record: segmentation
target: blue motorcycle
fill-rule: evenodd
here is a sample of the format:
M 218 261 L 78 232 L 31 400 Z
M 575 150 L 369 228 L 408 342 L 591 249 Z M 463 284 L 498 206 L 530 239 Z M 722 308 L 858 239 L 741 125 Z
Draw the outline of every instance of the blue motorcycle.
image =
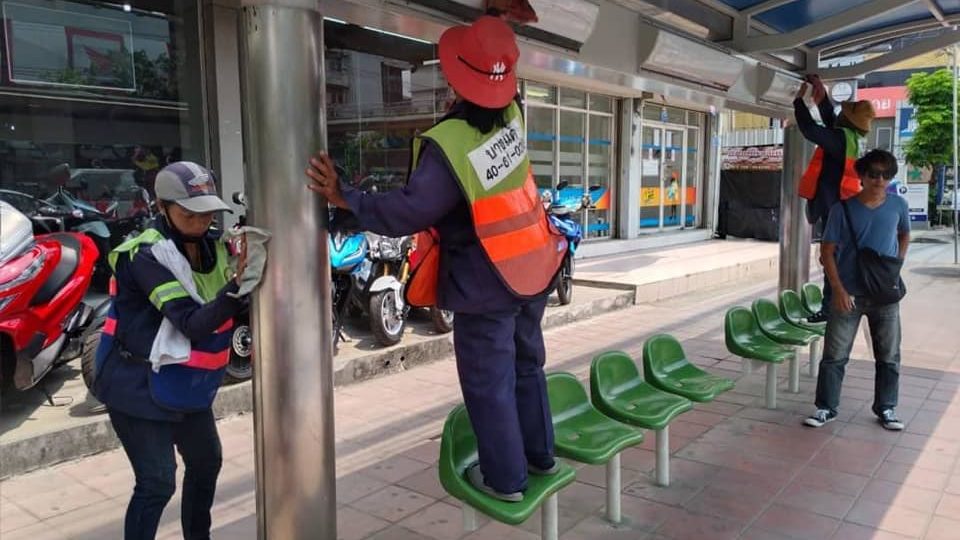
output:
M 590 195 L 581 195 L 577 197 L 563 197 L 564 190 L 567 186 L 567 182 L 560 182 L 555 191 L 543 190 L 541 195 L 550 221 L 566 238 L 568 242 L 568 248 L 562 263 L 557 290 L 558 297 L 561 305 L 566 305 L 572 303 L 574 262 L 574 256 L 577 248 L 583 237 L 583 231 L 580 221 L 580 210 L 590 204 Z
M 330 221 L 330 232 L 328 238 L 328 247 L 331 266 L 331 275 L 333 318 L 333 347 L 336 352 L 339 341 L 344 338 L 342 331 L 343 323 L 349 307 L 357 294 L 356 290 L 363 287 L 370 278 L 372 266 L 372 262 L 368 256 L 369 247 L 367 236 L 356 225 L 356 219 L 348 212 L 333 209 Z

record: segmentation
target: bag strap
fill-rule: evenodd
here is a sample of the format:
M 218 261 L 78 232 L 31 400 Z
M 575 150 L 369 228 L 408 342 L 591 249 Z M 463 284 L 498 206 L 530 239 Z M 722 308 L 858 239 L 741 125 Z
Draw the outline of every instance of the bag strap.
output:
M 850 215 L 847 204 L 847 201 L 841 201 L 840 205 L 842 205 L 848 229 L 851 235 L 852 240 L 857 251 L 860 249 L 858 244 L 857 237 L 855 230 L 852 225 L 852 221 Z

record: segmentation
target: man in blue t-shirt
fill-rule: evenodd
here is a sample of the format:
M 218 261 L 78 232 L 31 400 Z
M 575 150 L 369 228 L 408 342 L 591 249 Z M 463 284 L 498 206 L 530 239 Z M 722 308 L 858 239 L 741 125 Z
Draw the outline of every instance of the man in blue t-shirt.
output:
M 883 427 L 890 430 L 901 430 L 905 427 L 895 414 L 898 396 L 901 332 L 899 312 L 899 303 L 879 304 L 867 296 L 858 270 L 857 248 L 871 248 L 883 255 L 905 259 L 910 239 L 910 223 L 907 201 L 899 196 L 888 197 L 886 189 L 897 172 L 897 162 L 893 155 L 883 150 L 872 150 L 856 162 L 856 169 L 864 188 L 859 195 L 831 208 L 822 240 L 822 253 L 826 277 L 833 289 L 833 296 L 828 316 L 823 357 L 821 361 L 815 403 L 817 410 L 803 422 L 810 427 L 819 427 L 836 418 L 844 373 L 861 318 L 867 316 L 877 365 L 873 409 Z M 856 236 L 855 241 L 851 234 L 851 227 Z

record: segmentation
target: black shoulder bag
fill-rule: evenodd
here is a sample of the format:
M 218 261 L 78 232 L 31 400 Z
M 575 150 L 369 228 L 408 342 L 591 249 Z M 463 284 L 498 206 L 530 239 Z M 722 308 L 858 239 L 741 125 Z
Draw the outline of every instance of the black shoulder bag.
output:
M 906 287 L 900 275 L 903 263 L 900 258 L 884 255 L 871 248 L 859 248 L 856 232 L 853 227 L 846 200 L 842 204 L 851 238 L 857 251 L 857 259 L 858 273 L 864 286 L 865 295 L 877 304 L 884 305 L 898 302 L 906 295 Z

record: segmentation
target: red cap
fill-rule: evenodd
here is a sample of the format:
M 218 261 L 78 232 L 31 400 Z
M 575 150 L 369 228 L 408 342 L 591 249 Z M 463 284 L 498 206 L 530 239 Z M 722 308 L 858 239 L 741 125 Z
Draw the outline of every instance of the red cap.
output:
M 510 26 L 498 17 L 482 16 L 470 26 L 459 26 L 450 28 L 444 32 L 439 41 L 439 57 L 442 70 L 449 84 L 465 99 L 482 107 L 496 109 L 506 107 L 517 94 L 517 80 L 515 70 L 519 54 L 514 33 Z

